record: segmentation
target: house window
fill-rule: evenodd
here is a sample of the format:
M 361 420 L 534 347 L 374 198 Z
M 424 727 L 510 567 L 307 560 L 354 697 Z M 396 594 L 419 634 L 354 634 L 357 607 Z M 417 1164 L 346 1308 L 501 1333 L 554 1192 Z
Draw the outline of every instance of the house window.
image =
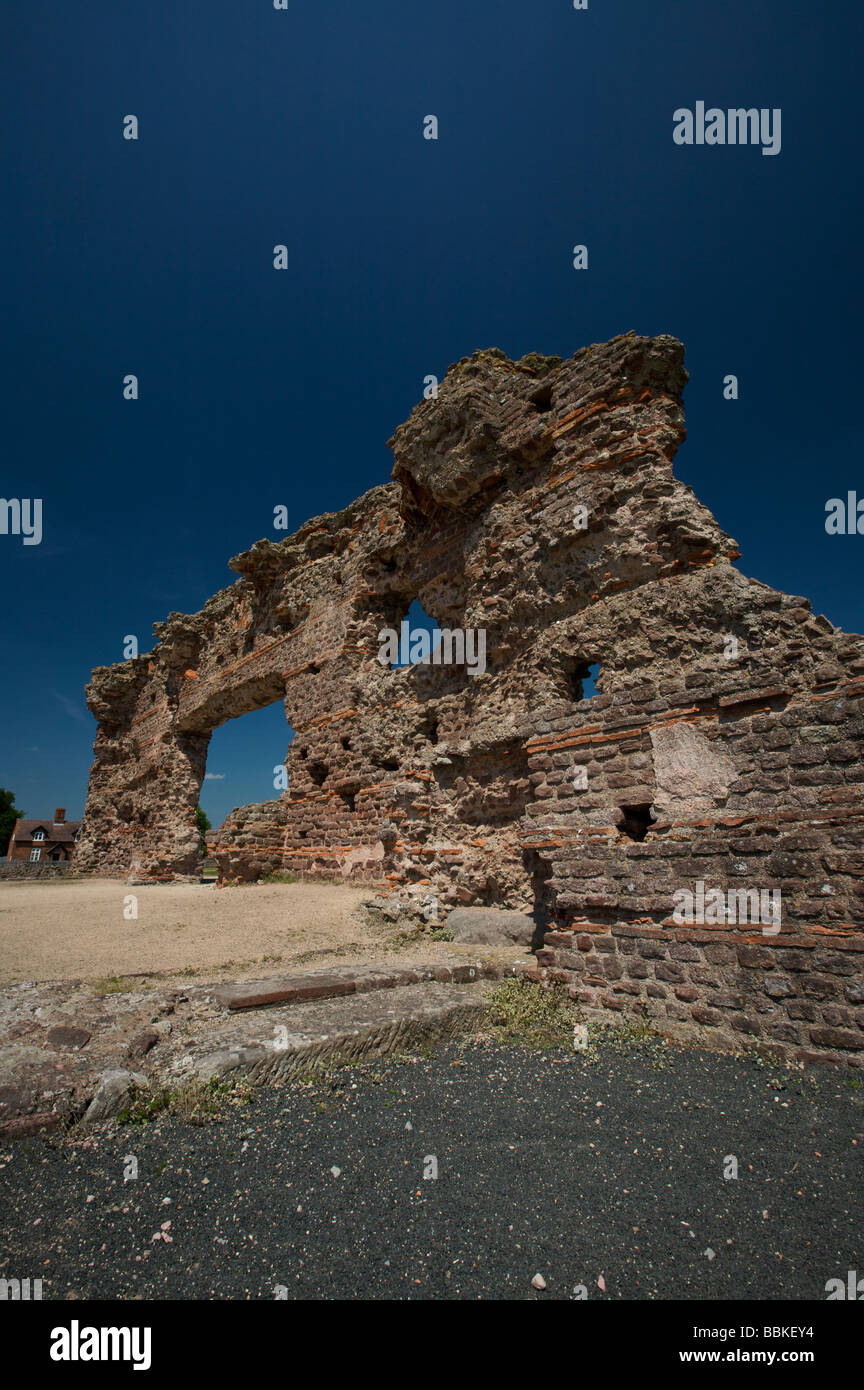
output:
M 41 856 L 41 848 L 35 848 L 31 849 L 30 856 L 30 861 L 34 862 L 39 860 Z
M 40 829 L 34 832 L 33 839 L 35 841 L 43 841 L 45 838 L 45 831 Z

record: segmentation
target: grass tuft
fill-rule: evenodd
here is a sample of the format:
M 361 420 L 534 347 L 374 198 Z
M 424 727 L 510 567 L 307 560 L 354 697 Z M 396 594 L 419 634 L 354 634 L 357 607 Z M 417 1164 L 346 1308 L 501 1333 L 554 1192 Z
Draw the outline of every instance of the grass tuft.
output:
M 94 982 L 94 990 L 97 995 L 103 997 L 110 994 L 125 993 L 146 988 L 148 987 L 137 980 L 124 977 L 112 976 L 114 977 L 101 977 Z
M 249 1083 L 242 1081 L 228 1082 L 212 1077 L 208 1082 L 194 1081 L 175 1088 L 162 1088 L 151 1093 L 139 1092 L 118 1116 L 118 1122 L 129 1124 L 146 1124 L 163 1115 L 169 1115 L 193 1124 L 204 1124 L 220 1120 L 228 1108 L 246 1104 L 252 1099 L 253 1089 Z
M 546 989 L 514 979 L 508 979 L 490 991 L 488 1021 L 498 1042 L 514 1043 L 533 1048 L 543 1048 L 563 1046 L 573 1049 L 574 1027 L 581 1017 L 572 1002 L 562 992 Z

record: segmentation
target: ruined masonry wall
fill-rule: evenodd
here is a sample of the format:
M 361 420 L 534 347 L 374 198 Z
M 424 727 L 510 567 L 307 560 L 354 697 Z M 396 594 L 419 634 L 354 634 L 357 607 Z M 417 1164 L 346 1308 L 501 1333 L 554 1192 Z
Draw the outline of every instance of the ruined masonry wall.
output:
M 170 614 L 150 654 L 94 672 L 87 698 L 100 726 L 76 861 L 85 868 L 159 880 L 195 872 L 199 851 L 195 814 L 211 731 L 226 720 L 279 699 L 296 734 L 285 756 L 290 788 L 272 801 L 236 809 L 210 840 L 224 879 L 250 879 L 275 868 L 381 882 L 403 896 L 435 895 L 442 909 L 472 903 L 528 908 L 550 929 L 532 977 L 567 987 L 598 1018 L 633 1012 L 702 1039 L 745 1040 L 836 1063 L 864 1061 L 862 974 L 864 639 L 841 633 L 807 604 L 740 575 L 735 545 L 672 470 L 683 437 L 683 348 L 674 338 L 626 335 L 561 360 L 532 355 L 513 363 L 495 349 L 461 360 L 393 436 L 394 476 L 340 512 L 315 518 L 278 544 L 263 540 L 230 562 L 239 578 L 195 615 Z M 485 630 L 488 669 L 480 676 L 450 665 L 385 670 L 377 660 L 379 630 L 398 627 L 414 597 L 445 627 Z M 781 891 L 781 931 L 771 935 L 760 922 L 676 923 L 674 894 L 697 885 Z M 582 680 L 595 662 L 601 669 L 594 699 L 582 699 Z

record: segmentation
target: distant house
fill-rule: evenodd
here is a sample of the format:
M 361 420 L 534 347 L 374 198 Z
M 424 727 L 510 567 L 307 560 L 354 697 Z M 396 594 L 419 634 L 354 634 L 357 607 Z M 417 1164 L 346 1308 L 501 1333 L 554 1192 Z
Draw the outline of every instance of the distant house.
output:
M 17 819 L 7 852 L 8 860 L 26 860 L 32 862 L 62 863 L 71 860 L 81 823 L 65 820 L 65 808 L 56 808 L 53 819 Z

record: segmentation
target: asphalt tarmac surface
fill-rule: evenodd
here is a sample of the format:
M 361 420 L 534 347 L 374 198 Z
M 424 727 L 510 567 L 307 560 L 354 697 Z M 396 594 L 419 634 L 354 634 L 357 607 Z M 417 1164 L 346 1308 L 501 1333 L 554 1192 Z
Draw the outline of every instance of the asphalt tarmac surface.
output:
M 820 1068 L 801 1073 L 663 1044 L 601 1045 L 588 1054 L 473 1043 L 441 1047 L 429 1055 L 338 1069 L 325 1080 L 265 1085 L 214 1123 L 193 1124 L 170 1117 L 70 1138 L 21 1140 L 0 1153 L 0 1277 L 43 1278 L 43 1300 L 92 1299 L 200 1300 L 349 1299 L 825 1300 L 827 1280 L 864 1270 L 862 1175 L 864 1096 L 861 1073 Z

